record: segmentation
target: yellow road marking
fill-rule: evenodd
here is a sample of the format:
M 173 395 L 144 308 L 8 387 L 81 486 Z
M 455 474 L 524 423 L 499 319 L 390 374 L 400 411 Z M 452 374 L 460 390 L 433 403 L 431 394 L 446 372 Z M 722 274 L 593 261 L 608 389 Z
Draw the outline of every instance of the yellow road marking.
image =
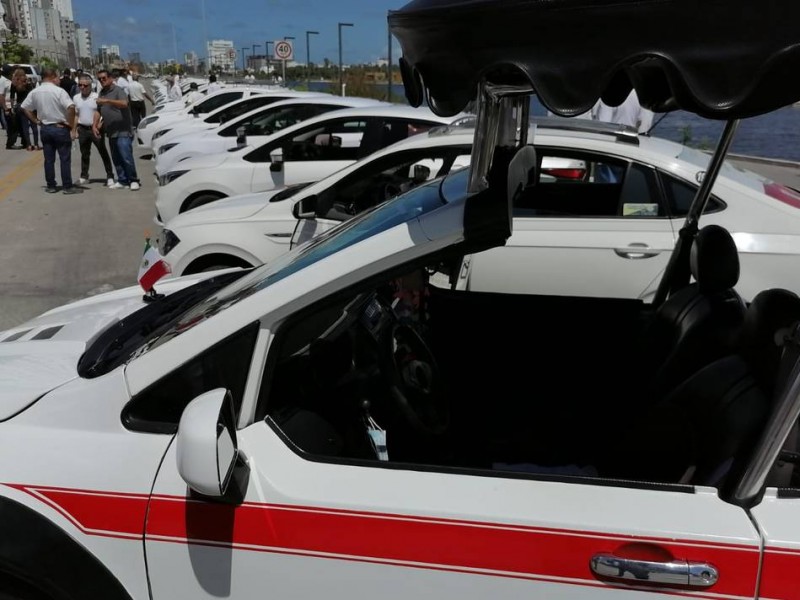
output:
M 29 179 L 33 174 L 42 169 L 43 161 L 43 156 L 41 152 L 36 152 L 35 155 L 30 157 L 12 170 L 9 174 L 0 180 L 0 201 L 5 199 L 16 189 L 23 183 Z

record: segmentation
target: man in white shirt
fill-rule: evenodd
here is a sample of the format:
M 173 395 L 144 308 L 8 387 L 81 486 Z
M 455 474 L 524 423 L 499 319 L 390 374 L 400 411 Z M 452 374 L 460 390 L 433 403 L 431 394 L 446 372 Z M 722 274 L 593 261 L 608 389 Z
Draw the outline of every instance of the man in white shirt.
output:
M 626 125 L 637 129 L 638 132 L 643 134 L 648 133 L 652 125 L 654 114 L 652 111 L 643 108 L 640 104 L 635 90 L 631 90 L 630 94 L 623 103 L 616 107 L 611 107 L 600 101 L 595 105 L 596 120 Z
M 189 106 L 205 98 L 205 95 L 198 91 L 198 86 L 196 82 L 191 82 L 188 94 L 185 97 L 185 105 Z
M 89 75 L 81 75 L 77 85 L 80 92 L 73 97 L 77 114 L 75 127 L 81 155 L 81 171 L 78 183 L 82 185 L 89 182 L 89 172 L 91 149 L 93 145 L 98 150 L 105 169 L 107 186 L 111 187 L 114 183 L 112 162 L 106 146 L 105 135 L 101 132 L 99 136 L 95 136 L 92 127 L 94 122 L 95 114 L 98 110 L 96 101 L 98 94 L 92 90 L 92 81 Z
M 209 83 L 207 87 L 207 95 L 210 95 L 217 91 L 221 89 L 221 85 L 217 81 L 216 75 L 212 74 L 209 77 Z
M 170 86 L 168 92 L 168 99 L 171 101 L 181 101 L 183 94 L 179 82 L 179 78 L 176 74 L 170 81 Z
M 155 104 L 152 98 L 147 92 L 139 80 L 139 76 L 137 73 L 133 78 L 128 87 L 129 103 L 132 119 L 132 125 L 135 129 L 141 120 L 146 116 L 146 109 L 145 98 L 152 104 Z
M 129 83 L 125 75 L 124 70 L 116 69 L 111 70 L 111 74 L 114 79 L 114 84 L 128 94 Z
M 21 108 L 32 123 L 39 125 L 44 157 L 44 168 L 46 183 L 46 192 L 51 193 L 57 192 L 55 172 L 55 157 L 57 152 L 59 158 L 63 193 L 68 194 L 80 193 L 82 189 L 74 187 L 71 174 L 71 151 L 73 136 L 77 136 L 75 125 L 76 114 L 74 100 L 58 85 L 59 77 L 57 71 L 49 67 L 42 69 L 42 84 L 31 91 L 22 103 Z
M 3 128 L 7 130 L 8 138 L 6 144 L 6 148 L 8 149 L 12 148 L 16 139 L 16 134 L 13 135 L 14 139 L 12 140 L 13 123 L 12 122 L 10 98 L 7 105 L 7 96 L 10 92 L 11 85 L 11 81 L 0 73 L 0 115 L 2 115 Z

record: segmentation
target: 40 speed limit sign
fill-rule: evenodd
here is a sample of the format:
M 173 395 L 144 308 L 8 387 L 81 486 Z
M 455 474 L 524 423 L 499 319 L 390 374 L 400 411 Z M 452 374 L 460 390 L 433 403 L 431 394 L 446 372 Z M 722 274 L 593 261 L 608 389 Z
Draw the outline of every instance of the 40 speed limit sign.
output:
M 274 49 L 275 57 L 280 60 L 293 60 L 294 56 L 293 45 L 291 41 L 284 40 L 274 41 Z

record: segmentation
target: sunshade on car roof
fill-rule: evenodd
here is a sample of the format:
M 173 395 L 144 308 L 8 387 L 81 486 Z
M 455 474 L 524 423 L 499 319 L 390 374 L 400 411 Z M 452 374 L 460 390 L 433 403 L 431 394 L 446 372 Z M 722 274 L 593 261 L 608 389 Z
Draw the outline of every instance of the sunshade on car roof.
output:
M 563 117 L 587 112 L 600 97 L 611 106 L 620 104 L 634 86 L 642 104 L 658 113 L 681 108 L 711 119 L 744 118 L 764 113 L 800 100 L 800 3 L 796 0 L 414 0 L 401 9 L 389 13 L 390 28 L 403 48 L 401 67 L 409 103 L 418 107 L 427 96 L 432 109 L 441 115 L 454 115 L 477 96 L 478 82 L 484 77 L 494 84 L 529 84 L 547 108 Z

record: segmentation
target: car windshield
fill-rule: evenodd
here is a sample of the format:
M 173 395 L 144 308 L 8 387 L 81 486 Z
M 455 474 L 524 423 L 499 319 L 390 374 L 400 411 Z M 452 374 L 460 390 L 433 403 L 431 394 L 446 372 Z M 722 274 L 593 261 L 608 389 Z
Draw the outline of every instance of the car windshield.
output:
M 460 170 L 444 180 L 436 180 L 412 190 L 348 220 L 278 258 L 262 266 L 194 306 L 175 320 L 173 326 L 162 335 L 147 341 L 137 354 L 158 346 L 227 308 L 285 278 L 333 254 L 389 229 L 417 218 L 445 205 L 448 199 L 457 199 L 459 191 L 463 194 L 467 191 L 468 170 Z

